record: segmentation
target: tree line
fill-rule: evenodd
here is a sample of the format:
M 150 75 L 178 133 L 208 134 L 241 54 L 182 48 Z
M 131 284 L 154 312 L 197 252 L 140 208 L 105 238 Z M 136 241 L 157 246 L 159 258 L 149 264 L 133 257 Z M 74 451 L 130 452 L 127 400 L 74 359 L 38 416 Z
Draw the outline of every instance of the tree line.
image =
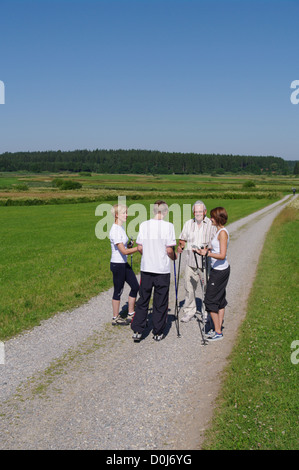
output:
M 0 172 L 26 171 L 31 172 L 60 172 L 64 171 L 75 172 L 85 171 L 98 173 L 135 174 L 198 174 L 209 173 L 213 174 L 236 173 L 265 174 L 269 173 L 286 174 L 294 173 L 296 161 L 287 161 L 279 157 L 269 156 L 250 156 L 215 154 L 175 153 L 145 150 L 97 150 L 51 151 L 43 151 L 4 153 L 0 155 Z

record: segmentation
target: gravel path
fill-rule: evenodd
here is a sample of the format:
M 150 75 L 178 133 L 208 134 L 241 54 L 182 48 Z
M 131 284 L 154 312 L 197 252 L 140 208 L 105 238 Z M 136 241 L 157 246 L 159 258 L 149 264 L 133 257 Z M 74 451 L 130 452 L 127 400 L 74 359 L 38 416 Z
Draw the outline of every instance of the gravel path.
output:
M 92 299 L 86 304 L 72 311 L 58 314 L 32 330 L 5 342 L 5 365 L 0 365 L 0 377 L 1 421 L 0 425 L 1 449 L 35 449 L 172 450 L 200 449 L 201 439 L 213 412 L 213 403 L 220 389 L 221 373 L 227 362 L 238 328 L 246 313 L 246 305 L 265 235 L 274 219 L 286 203 L 287 198 L 228 226 L 230 241 L 228 256 L 231 266 L 231 274 L 227 293 L 229 304 L 226 309 L 224 339 L 214 344 L 202 345 L 198 324 L 195 319 L 186 324 L 180 323 L 181 338 L 177 337 L 173 314 L 175 297 L 173 282 L 171 286 L 167 336 L 161 343 L 154 342 L 149 328 L 146 338 L 137 345 L 131 338 L 132 332 L 129 326 L 114 327 L 110 324 L 112 289 Z M 184 256 L 182 256 L 179 299 L 184 300 L 183 283 Z M 125 302 L 128 291 L 126 287 L 122 298 Z

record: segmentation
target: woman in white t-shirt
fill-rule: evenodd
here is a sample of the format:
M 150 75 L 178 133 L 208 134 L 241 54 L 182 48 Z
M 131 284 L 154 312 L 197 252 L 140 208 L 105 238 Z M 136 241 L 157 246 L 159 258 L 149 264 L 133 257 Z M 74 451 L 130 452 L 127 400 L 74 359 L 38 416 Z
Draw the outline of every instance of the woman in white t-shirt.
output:
M 227 259 L 227 249 L 229 241 L 229 236 L 228 231 L 224 227 L 227 221 L 228 217 L 226 210 L 222 207 L 216 207 L 210 211 L 210 219 L 215 227 L 216 226 L 217 231 L 214 237 L 211 241 L 211 249 L 209 250 L 205 249 L 197 250 L 199 254 L 211 257 L 211 269 L 204 301 L 206 309 L 210 314 L 214 324 L 215 334 L 210 337 L 209 340 L 214 341 L 219 340 L 223 338 L 222 329 L 222 325 L 224 318 L 225 308 L 227 304 L 226 297 L 226 289 L 230 273 L 230 266 Z
M 139 288 L 139 284 L 131 266 L 127 262 L 127 255 L 135 253 L 138 251 L 137 247 L 128 246 L 128 237 L 122 225 L 127 220 L 127 207 L 123 205 L 117 204 L 112 207 L 112 212 L 115 218 L 115 221 L 111 228 L 109 235 L 111 246 L 111 250 L 110 269 L 113 274 L 113 279 L 114 289 L 112 301 L 113 316 L 112 325 L 128 324 L 128 320 L 131 321 L 134 313 L 136 299 Z M 128 300 L 128 317 L 125 319 L 119 315 L 120 304 L 120 300 L 125 282 L 127 282 L 131 288 Z

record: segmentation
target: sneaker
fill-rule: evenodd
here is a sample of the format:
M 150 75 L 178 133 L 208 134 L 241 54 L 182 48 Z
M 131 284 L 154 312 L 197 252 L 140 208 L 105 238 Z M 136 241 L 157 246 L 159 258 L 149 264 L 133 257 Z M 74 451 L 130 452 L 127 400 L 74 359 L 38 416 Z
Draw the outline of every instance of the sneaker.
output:
M 155 341 L 160 341 L 165 338 L 165 336 L 163 333 L 159 335 L 154 335 L 153 338 Z
M 142 334 L 137 332 L 134 332 L 133 336 L 132 337 L 135 343 L 136 342 L 140 342 L 142 337 Z
M 213 336 L 214 338 L 215 332 L 213 329 L 210 329 L 208 333 L 206 335 L 207 339 L 211 339 Z
M 181 318 L 181 322 L 189 322 L 194 316 L 194 314 L 186 314 Z
M 215 341 L 222 340 L 223 338 L 223 334 L 215 333 L 213 336 L 208 338 L 208 340 L 212 342 Z
M 127 319 L 122 317 L 123 316 L 118 315 L 118 316 L 112 319 L 112 325 L 128 325 L 128 323 Z

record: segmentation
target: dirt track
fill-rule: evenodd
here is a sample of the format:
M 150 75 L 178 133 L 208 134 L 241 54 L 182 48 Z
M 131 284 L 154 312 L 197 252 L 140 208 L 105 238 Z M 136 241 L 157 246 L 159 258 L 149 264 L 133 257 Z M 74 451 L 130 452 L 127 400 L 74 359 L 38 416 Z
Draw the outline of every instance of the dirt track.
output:
M 224 336 L 222 341 L 205 346 L 201 344 L 200 332 L 196 320 L 180 325 L 181 338 L 178 338 L 173 318 L 175 296 L 173 283 L 170 294 L 168 333 L 165 339 L 159 343 L 153 342 L 149 327 L 148 334 L 140 344 L 132 343 L 130 327 L 114 327 L 110 326 L 111 314 L 111 290 L 92 299 L 85 305 L 73 311 L 60 314 L 29 332 L 5 343 L 6 364 L 0 367 L 0 381 L 2 402 L 0 432 L 2 449 L 162 449 L 200 449 L 203 433 L 212 417 L 214 401 L 220 389 L 222 372 L 226 364 L 240 325 L 246 314 L 246 304 L 265 236 L 273 221 L 285 204 L 285 199 L 228 226 L 230 237 L 228 256 L 231 267 L 231 275 L 227 292 L 229 304 L 226 310 Z M 184 257 L 182 263 L 179 299 L 184 300 L 183 279 Z M 122 296 L 125 301 L 127 292 L 127 288 Z

